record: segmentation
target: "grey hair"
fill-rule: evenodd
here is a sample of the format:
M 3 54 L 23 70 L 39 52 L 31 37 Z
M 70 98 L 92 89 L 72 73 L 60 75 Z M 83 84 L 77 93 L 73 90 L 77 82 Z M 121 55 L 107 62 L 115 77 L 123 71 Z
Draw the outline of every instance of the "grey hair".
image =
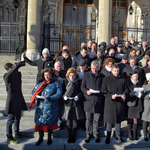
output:
M 91 66 L 98 66 L 100 69 L 100 65 L 98 61 L 97 60 L 93 60 L 91 63 Z

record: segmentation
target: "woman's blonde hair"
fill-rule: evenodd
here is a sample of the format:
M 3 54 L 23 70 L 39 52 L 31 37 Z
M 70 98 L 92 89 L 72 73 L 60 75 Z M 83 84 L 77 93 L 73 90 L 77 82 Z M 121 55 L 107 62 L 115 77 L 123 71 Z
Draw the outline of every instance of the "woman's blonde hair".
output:
M 69 68 L 66 74 L 66 77 L 68 80 L 70 73 L 75 73 L 76 77 L 79 77 L 77 73 L 76 74 L 76 69 L 74 68 Z

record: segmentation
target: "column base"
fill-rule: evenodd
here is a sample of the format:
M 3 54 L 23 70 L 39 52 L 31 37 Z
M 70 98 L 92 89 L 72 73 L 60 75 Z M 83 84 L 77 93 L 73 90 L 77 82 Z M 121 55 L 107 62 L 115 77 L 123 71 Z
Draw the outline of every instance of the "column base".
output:
M 39 59 L 40 57 L 40 53 L 36 50 L 28 49 L 25 53 L 27 58 L 28 58 L 33 61 Z M 21 60 L 24 60 L 22 57 L 21 55 Z

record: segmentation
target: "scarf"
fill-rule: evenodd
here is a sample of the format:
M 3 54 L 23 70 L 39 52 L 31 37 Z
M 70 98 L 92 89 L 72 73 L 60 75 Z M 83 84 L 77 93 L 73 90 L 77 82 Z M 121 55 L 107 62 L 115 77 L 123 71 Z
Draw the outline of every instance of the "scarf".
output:
M 46 85 L 50 83 L 50 81 L 46 82 L 46 80 L 44 80 L 42 84 L 37 88 L 32 97 L 31 100 L 30 104 L 29 109 L 32 109 L 35 105 L 35 99 L 36 95 L 38 95 L 42 92 Z
M 69 97 L 73 94 L 74 90 L 74 82 L 78 80 L 75 79 L 74 81 L 71 81 L 68 77 L 68 81 L 69 81 L 66 87 L 66 91 L 64 95 L 65 96 Z
M 107 66 L 105 66 L 105 67 L 108 72 L 112 71 L 110 70 L 112 69 Z
M 137 84 L 138 83 L 138 79 L 137 81 L 133 81 L 131 78 L 131 81 L 133 84 Z

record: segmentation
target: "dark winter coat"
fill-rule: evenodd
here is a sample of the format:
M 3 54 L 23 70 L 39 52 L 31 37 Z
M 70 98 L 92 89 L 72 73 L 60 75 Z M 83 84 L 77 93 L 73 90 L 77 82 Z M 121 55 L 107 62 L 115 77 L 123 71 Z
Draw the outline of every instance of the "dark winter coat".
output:
M 84 110 L 85 112 L 94 113 L 102 113 L 103 111 L 103 101 L 101 91 L 101 87 L 103 76 L 100 72 L 98 74 L 95 78 L 95 75 L 90 71 L 86 73 L 85 73 L 83 78 L 82 80 L 81 89 L 84 94 L 85 99 L 84 104 Z M 100 91 L 100 93 L 92 93 L 91 95 L 87 95 L 87 91 L 91 89 Z
M 16 66 L 12 68 L 8 73 L 4 74 L 3 78 L 5 82 L 7 94 L 7 97 L 5 110 L 5 114 L 9 114 L 18 113 L 22 111 L 20 110 L 27 110 L 26 104 L 22 93 L 22 87 L 21 72 L 18 72 L 19 67 L 17 66 Z
M 150 47 L 148 46 L 147 45 L 145 51 L 144 49 L 141 44 L 140 50 L 141 52 L 141 56 L 144 56 L 146 51 L 150 51 Z
M 148 85 L 143 85 L 144 91 L 144 109 L 142 115 L 142 120 L 149 122 L 150 122 L 150 100 L 149 96 L 150 92 L 150 83 L 146 84 Z
M 125 99 L 124 101 L 121 97 L 117 97 L 117 98 L 113 100 L 112 97 L 112 95 L 117 94 L 125 94 L 126 96 L 126 86 L 125 84 L 126 80 L 122 77 L 116 77 L 112 74 L 109 76 L 104 78 L 103 81 L 101 90 L 105 98 L 104 111 L 104 122 L 107 123 L 120 123 L 125 120 Z
M 112 45 L 110 42 L 110 44 L 106 46 L 106 50 L 109 51 L 111 48 L 115 50 L 115 53 L 117 49 L 117 45 Z
M 128 55 L 129 55 L 131 48 L 131 47 L 126 48 L 128 47 L 124 47 L 123 50 L 124 53 Z
M 130 78 L 129 80 L 128 78 L 127 82 L 127 86 L 126 84 L 128 92 L 126 101 L 128 102 L 132 101 L 130 102 L 136 101 L 136 105 L 134 106 L 128 106 L 127 115 L 128 118 L 140 118 L 140 114 L 143 110 L 142 106 L 142 102 L 141 98 L 139 98 L 133 94 L 135 94 L 136 93 L 132 90 L 134 90 L 134 88 L 138 87 L 142 87 L 142 83 L 140 81 L 136 84 L 133 84 Z
M 119 64 L 118 62 L 119 68 L 119 75 L 122 75 L 123 71 L 125 67 L 130 65 L 128 62 L 125 64 L 121 62 Z
M 81 80 L 77 80 L 76 82 L 75 80 L 74 87 L 74 91 L 70 97 L 73 97 L 78 96 L 79 98 L 79 100 L 77 101 L 73 100 L 75 99 L 69 100 L 70 99 L 62 101 L 64 102 L 64 104 L 65 108 L 63 118 L 66 120 L 71 119 L 75 120 L 79 120 L 84 118 L 84 113 L 82 107 L 82 106 L 84 99 L 83 94 L 80 88 L 81 84 Z M 64 94 L 66 91 L 66 87 L 69 81 L 66 79 L 67 80 L 64 80 L 63 84 Z
M 37 100 L 35 111 L 35 118 L 34 120 L 37 125 L 43 126 L 56 124 L 58 120 L 59 108 L 58 100 L 62 95 L 62 87 L 60 83 L 56 81 L 52 78 L 51 80 L 50 78 L 50 83 L 44 88 L 40 95 L 41 96 L 46 96 L 44 97 L 49 98 L 49 101 L 45 100 Z M 32 94 L 34 94 L 34 93 L 38 87 L 43 83 L 41 82 L 34 87 Z
M 143 77 L 144 75 L 143 79 L 144 77 L 144 82 L 146 82 L 146 74 L 149 73 L 150 73 L 150 68 L 147 67 L 149 66 L 145 66 L 144 68 L 143 66 Z
M 102 74 L 106 77 L 110 75 L 111 74 L 111 70 L 110 73 L 104 66 L 101 71 L 101 75 Z
M 131 72 L 132 72 L 131 66 L 129 66 L 131 65 L 127 66 L 123 69 L 123 73 L 122 73 L 125 78 L 129 77 L 130 73 Z M 139 79 L 142 83 L 144 81 L 143 70 L 143 69 L 137 66 L 138 67 L 133 70 L 136 71 L 137 71 L 139 75 Z
M 78 54 L 77 52 L 73 59 L 72 63 L 72 67 L 76 69 L 78 67 L 81 60 L 85 60 L 87 64 L 87 66 L 90 66 L 91 60 L 89 57 L 90 56 L 87 56 L 83 57 L 80 53 L 79 51 Z
M 44 61 L 40 58 L 40 59 L 33 61 L 30 60 L 26 57 L 24 57 L 25 62 L 26 62 L 31 65 L 33 66 L 37 66 L 38 70 L 37 79 L 37 83 L 39 83 L 42 79 L 43 81 L 44 76 L 43 78 L 43 69 L 47 67 L 53 67 L 53 61 L 50 57 L 48 60 Z
M 63 69 L 66 73 L 67 71 L 71 66 L 72 64 L 72 61 L 71 57 L 68 57 L 66 60 L 63 56 L 59 56 L 56 60 L 56 61 L 60 61 L 62 64 L 62 71 Z

